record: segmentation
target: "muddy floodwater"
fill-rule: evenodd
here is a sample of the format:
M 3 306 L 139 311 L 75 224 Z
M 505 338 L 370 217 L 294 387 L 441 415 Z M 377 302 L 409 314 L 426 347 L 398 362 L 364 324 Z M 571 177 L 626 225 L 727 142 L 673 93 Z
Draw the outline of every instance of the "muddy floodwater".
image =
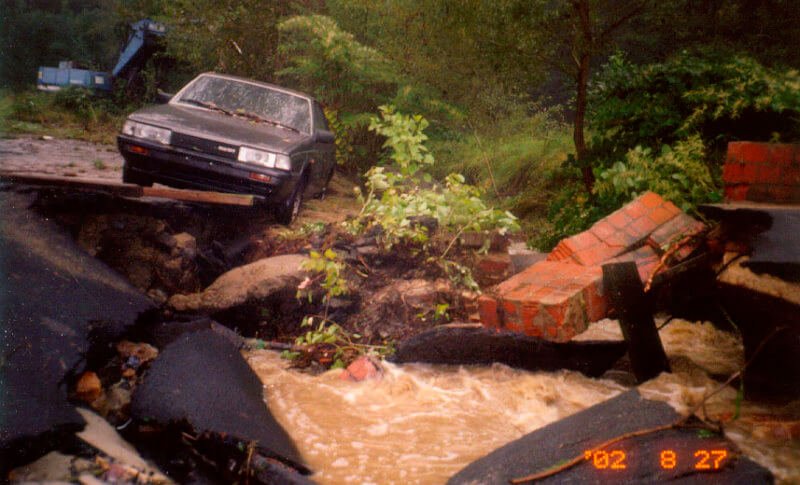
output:
M 626 388 L 612 380 L 588 378 L 576 372 L 525 372 L 498 365 L 487 367 L 456 367 L 421 365 L 387 366 L 383 380 L 356 383 L 339 380 L 340 370 L 314 376 L 287 369 L 287 362 L 269 350 L 247 351 L 246 358 L 265 384 L 265 396 L 274 414 L 292 436 L 315 474 L 313 478 L 320 483 L 431 484 L 442 483 L 470 462 L 523 435 L 623 392 Z M 660 332 L 672 364 L 674 374 L 665 374 L 641 387 L 641 392 L 650 398 L 664 400 L 683 412 L 719 385 L 708 376 L 735 373 L 742 360 L 742 349 L 737 339 L 708 325 L 674 321 Z M 772 470 L 780 483 L 800 483 L 800 446 L 765 434 L 747 416 L 773 413 L 777 410 L 745 404 L 740 419 L 726 427 L 728 436 L 739 444 L 747 454 Z M 735 410 L 736 391 L 728 388 L 710 400 L 706 410 L 712 418 L 729 418 Z M 591 330 L 595 336 L 619 337 L 619 326 L 608 320 Z

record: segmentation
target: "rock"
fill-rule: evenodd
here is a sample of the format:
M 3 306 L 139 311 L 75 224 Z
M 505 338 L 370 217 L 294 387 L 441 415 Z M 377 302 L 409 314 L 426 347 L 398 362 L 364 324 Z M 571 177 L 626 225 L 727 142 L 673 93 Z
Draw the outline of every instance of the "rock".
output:
M 89 371 L 82 374 L 76 385 L 76 395 L 82 400 L 88 403 L 95 401 L 102 394 L 102 385 L 100 380 L 96 373 Z
M 0 444 L 0 477 L 13 466 L 28 462 L 46 453 L 70 434 L 82 428 L 85 422 L 67 400 L 67 387 L 62 384 L 86 371 L 85 364 L 93 350 L 119 339 L 144 312 L 153 308 L 152 302 L 117 273 L 83 251 L 67 232 L 30 210 L 35 196 L 0 191 L 0 212 L 4 221 L 0 226 L 0 318 L 3 323 L 0 353 L 6 361 L 0 368 Z
M 398 363 L 421 362 L 435 364 L 466 365 L 484 365 L 496 362 L 520 369 L 553 371 L 563 369 L 575 370 L 592 377 L 600 376 L 616 362 L 625 352 L 627 347 L 624 341 L 606 341 L 557 343 L 513 332 L 500 332 L 480 327 L 451 325 L 431 329 L 399 343 L 394 354 L 389 360 Z
M 134 393 L 131 409 L 132 417 L 138 421 L 163 425 L 184 423 L 197 433 L 209 432 L 247 443 L 254 440 L 260 450 L 305 474 L 309 471 L 291 439 L 271 414 L 264 402 L 262 383 L 239 353 L 238 347 L 216 332 L 207 329 L 183 334 L 163 349 Z
M 140 363 L 146 363 L 154 359 L 158 356 L 158 349 L 151 345 L 146 343 L 135 343 L 127 340 L 124 340 L 117 343 L 116 348 L 119 355 L 124 361 L 131 357 L 136 357 Z
M 300 266 L 307 258 L 301 255 L 285 255 L 263 259 L 234 269 L 222 275 L 202 292 L 186 295 L 175 295 L 169 299 L 169 305 L 177 311 L 197 311 L 207 313 L 213 313 L 265 299 L 276 293 L 287 290 L 293 292 L 302 279 L 304 274 Z
M 371 356 L 363 355 L 354 360 L 346 369 L 345 368 L 339 378 L 343 380 L 348 380 L 356 382 L 360 382 L 369 379 L 379 379 L 383 376 L 383 371 L 378 360 Z
M 197 243 L 195 237 L 188 233 L 183 232 L 178 234 L 173 235 L 172 238 L 175 243 L 173 250 L 173 255 L 192 260 L 197 256 Z
M 635 437 L 607 446 L 605 450 L 609 454 L 617 450 L 610 460 L 598 459 L 593 455 L 576 465 L 535 483 L 662 483 L 666 482 L 693 483 L 731 483 L 752 484 L 773 483 L 774 479 L 769 471 L 746 457 L 741 456 L 733 443 L 720 436 L 703 437 L 693 428 L 665 430 Z M 490 453 L 467 466 L 452 477 L 447 484 L 508 484 L 511 479 L 524 477 L 553 467 L 573 458 L 581 456 L 601 443 L 627 433 L 672 424 L 680 417 L 668 404 L 645 399 L 634 389 L 616 397 L 537 430 Z M 726 450 L 726 458 L 720 462 L 719 468 L 706 471 L 696 469 L 696 450 Z M 675 464 L 671 467 L 661 466 L 661 455 L 668 450 L 675 454 Z

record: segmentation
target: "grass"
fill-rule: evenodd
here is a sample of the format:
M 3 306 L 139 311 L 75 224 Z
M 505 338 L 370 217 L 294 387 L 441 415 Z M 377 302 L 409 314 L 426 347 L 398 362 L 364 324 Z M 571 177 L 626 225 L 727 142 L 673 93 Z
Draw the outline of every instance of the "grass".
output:
M 58 93 L 35 91 L 12 93 L 4 90 L 0 95 L 0 136 L 9 137 L 24 134 L 38 136 L 48 135 L 57 138 L 77 139 L 96 143 L 113 144 L 126 115 L 115 110 L 109 99 L 91 96 L 84 96 L 77 105 L 63 92 Z
M 570 130 L 567 125 L 554 121 L 552 116 L 545 111 L 530 115 L 516 115 L 492 127 L 473 127 L 459 138 L 445 141 L 431 141 L 430 145 L 436 159 L 433 170 L 438 177 L 451 172 L 461 172 L 471 182 L 482 188 L 490 202 L 517 215 L 527 236 L 533 239 L 543 226 L 549 202 L 560 188 L 553 180 L 553 174 L 566 158 L 567 154 L 574 151 Z

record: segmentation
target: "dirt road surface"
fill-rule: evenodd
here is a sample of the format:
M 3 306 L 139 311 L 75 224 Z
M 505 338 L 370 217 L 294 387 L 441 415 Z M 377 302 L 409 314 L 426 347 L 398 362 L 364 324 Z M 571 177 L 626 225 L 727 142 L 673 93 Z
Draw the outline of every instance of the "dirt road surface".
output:
M 86 141 L 62 139 L 46 139 L 28 136 L 18 138 L 0 139 L 0 170 L 36 174 L 117 181 L 121 181 L 123 160 L 115 146 L 91 143 Z M 319 222 L 329 223 L 341 221 L 357 212 L 357 205 L 353 193 L 353 183 L 337 173 L 330 184 L 326 198 L 322 201 L 314 199 L 306 201 L 296 225 Z

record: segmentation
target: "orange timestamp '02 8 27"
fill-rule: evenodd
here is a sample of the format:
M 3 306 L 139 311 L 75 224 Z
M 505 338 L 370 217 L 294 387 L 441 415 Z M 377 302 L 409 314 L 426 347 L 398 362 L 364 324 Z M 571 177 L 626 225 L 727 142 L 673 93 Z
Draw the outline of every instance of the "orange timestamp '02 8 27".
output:
M 585 459 L 591 463 L 593 467 L 599 470 L 623 470 L 627 469 L 627 453 L 623 450 L 615 449 L 613 450 L 587 450 L 584 454 Z M 699 449 L 694 451 L 691 458 L 694 470 L 703 471 L 712 471 L 721 469 L 723 464 L 728 457 L 728 451 L 725 449 Z M 679 457 L 677 452 L 671 449 L 665 449 L 660 451 L 657 458 L 659 465 L 662 469 L 669 470 L 674 468 L 678 465 Z

